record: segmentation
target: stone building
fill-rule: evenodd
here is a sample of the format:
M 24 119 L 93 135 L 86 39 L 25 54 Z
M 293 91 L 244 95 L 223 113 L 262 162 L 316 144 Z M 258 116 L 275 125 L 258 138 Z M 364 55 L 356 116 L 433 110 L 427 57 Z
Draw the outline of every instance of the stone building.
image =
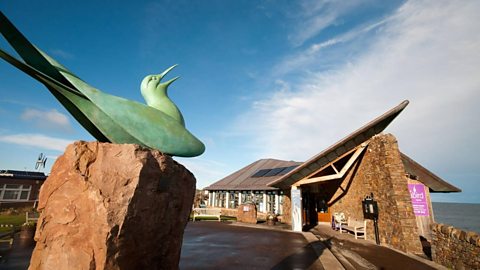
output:
M 316 155 L 285 173 L 276 177 L 269 182 L 263 180 L 264 190 L 275 192 L 280 195 L 282 220 L 292 225 L 292 230 L 299 231 L 306 227 L 314 226 L 321 222 L 331 222 L 333 213 L 338 212 L 344 213 L 346 217 L 359 220 L 365 219 L 362 207 L 362 201 L 372 194 L 378 205 L 378 213 L 379 241 L 384 244 L 409 253 L 422 253 L 420 236 L 431 239 L 430 225 L 434 222 L 433 210 L 431 206 L 430 192 L 461 192 L 457 188 L 438 177 L 404 154 L 400 152 L 396 139 L 392 134 L 380 134 L 401 112 L 408 104 L 408 100 L 397 106 Z M 210 205 L 222 207 L 218 202 L 220 189 L 214 189 L 220 181 L 206 188 L 211 194 Z M 252 180 L 258 171 L 244 169 L 243 169 L 223 179 L 230 179 L 229 183 L 236 183 L 236 178 L 243 172 L 251 172 L 250 177 L 242 177 Z M 367 225 L 367 237 L 371 239 L 374 234 L 373 220 L 368 220 Z M 230 191 L 233 186 L 225 182 L 221 190 L 226 192 Z M 243 192 L 256 193 L 243 188 Z M 269 209 L 259 207 L 260 211 Z M 253 181 L 248 184 L 254 185 Z
M 43 172 L 22 171 L 12 170 L 0 170 L 0 209 L 9 208 L 15 208 L 29 206 L 33 207 L 38 198 L 39 190 L 41 186 L 47 177 Z

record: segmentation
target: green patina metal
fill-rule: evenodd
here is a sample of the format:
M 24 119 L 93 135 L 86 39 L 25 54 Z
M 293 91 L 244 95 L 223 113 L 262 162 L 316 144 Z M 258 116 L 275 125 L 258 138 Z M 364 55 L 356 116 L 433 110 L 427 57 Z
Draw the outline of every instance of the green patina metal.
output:
M 185 127 L 184 119 L 179 109 L 169 98 L 167 94 L 168 86 L 179 78 L 176 77 L 166 82 L 161 82 L 164 76 L 176 66 L 170 67 L 161 74 L 148 76 L 141 82 L 141 92 L 148 106 L 140 103 L 105 93 L 89 85 L 45 53 L 29 42 L 0 11 L 0 31 L 6 39 L 25 62 L 20 61 L 0 49 L 0 57 L 25 73 L 42 83 L 82 126 L 100 142 L 127 143 L 133 143 L 156 149 L 171 155 L 186 157 L 192 157 L 200 155 L 206 150 L 204 144 L 188 131 Z

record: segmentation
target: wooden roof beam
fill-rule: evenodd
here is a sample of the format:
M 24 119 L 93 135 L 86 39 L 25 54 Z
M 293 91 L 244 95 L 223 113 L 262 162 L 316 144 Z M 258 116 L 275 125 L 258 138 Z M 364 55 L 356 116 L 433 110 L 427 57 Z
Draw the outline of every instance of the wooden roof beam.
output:
M 369 141 L 364 142 L 366 143 L 362 143 L 362 144 L 334 160 L 330 162 L 318 170 L 315 171 L 305 178 L 295 183 L 294 186 L 298 187 L 298 186 L 333 180 L 342 178 L 355 162 L 359 157 L 364 150 L 368 145 Z M 343 158 L 351 154 L 353 152 L 354 152 L 347 162 L 339 172 L 335 167 L 334 163 Z M 331 166 L 336 173 L 328 175 L 317 177 L 312 176 L 315 175 Z

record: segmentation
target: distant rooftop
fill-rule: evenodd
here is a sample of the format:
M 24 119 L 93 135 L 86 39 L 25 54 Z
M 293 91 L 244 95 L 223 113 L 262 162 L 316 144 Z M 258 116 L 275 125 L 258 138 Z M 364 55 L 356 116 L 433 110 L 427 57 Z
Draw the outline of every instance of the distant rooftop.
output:
M 267 183 L 275 180 L 288 173 L 303 162 L 288 161 L 273 159 L 261 159 L 233 173 L 205 188 L 207 190 L 277 190 L 277 188 L 267 186 Z
M 25 171 L 13 170 L 0 170 L 0 177 L 18 178 L 27 179 L 42 180 L 44 180 L 48 177 L 42 172 Z

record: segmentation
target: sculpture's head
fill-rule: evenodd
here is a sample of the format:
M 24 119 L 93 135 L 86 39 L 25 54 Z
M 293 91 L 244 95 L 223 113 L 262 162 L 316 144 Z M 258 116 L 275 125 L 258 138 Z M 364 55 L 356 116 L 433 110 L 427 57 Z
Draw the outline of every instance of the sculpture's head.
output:
M 171 101 L 167 94 L 167 89 L 169 85 L 180 77 L 176 77 L 166 82 L 161 82 L 164 76 L 170 71 L 178 65 L 173 65 L 160 74 L 156 75 L 149 75 L 144 78 L 141 84 L 141 93 L 145 100 L 148 106 L 155 108 L 163 112 L 179 122 L 183 126 L 185 126 L 184 120 L 182 115 L 180 111 L 176 105 Z
M 167 96 L 167 89 L 169 85 L 179 78 L 178 76 L 166 82 L 160 82 L 167 73 L 178 65 L 173 65 L 167 69 L 163 72 L 157 75 L 149 75 L 144 78 L 141 84 L 141 93 L 143 97 L 144 97 L 148 105 L 148 99 L 152 97 L 152 95 L 155 96 L 163 95 Z M 155 95 L 152 94 L 155 93 Z

